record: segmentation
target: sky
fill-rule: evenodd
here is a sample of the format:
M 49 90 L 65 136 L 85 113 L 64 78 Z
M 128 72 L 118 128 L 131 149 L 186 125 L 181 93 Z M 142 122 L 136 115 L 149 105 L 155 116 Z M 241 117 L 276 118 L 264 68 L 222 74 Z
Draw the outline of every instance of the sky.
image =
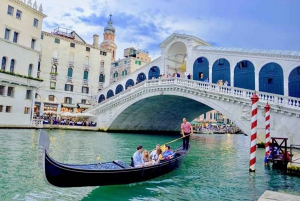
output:
M 87 43 L 92 44 L 94 34 L 100 35 L 99 42 L 103 41 L 103 30 L 109 19 L 109 15 L 112 14 L 113 24 L 116 30 L 115 42 L 118 47 L 116 58 L 123 58 L 123 50 L 128 47 L 133 47 L 147 50 L 151 58 L 157 58 L 161 52 L 158 45 L 173 33 L 189 34 L 197 37 L 209 43 L 214 46 L 263 49 L 292 50 L 300 51 L 300 0 L 205 0 L 102 0 L 38 0 L 38 5 L 42 2 L 44 11 L 47 16 L 44 20 L 43 25 L 43 30 L 50 32 L 59 26 L 71 29 L 77 32 Z

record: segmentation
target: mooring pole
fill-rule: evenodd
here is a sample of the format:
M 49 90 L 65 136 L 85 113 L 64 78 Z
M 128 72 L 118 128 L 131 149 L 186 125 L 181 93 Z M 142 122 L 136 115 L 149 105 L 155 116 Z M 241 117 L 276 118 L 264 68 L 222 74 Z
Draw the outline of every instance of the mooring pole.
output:
M 249 172 L 255 172 L 256 154 L 256 150 L 257 128 L 257 121 L 258 105 L 258 101 L 259 99 L 255 92 L 251 98 L 252 104 L 251 121 L 251 134 L 250 151 L 250 157 Z
M 266 128 L 265 126 L 266 131 L 265 140 L 265 155 L 267 155 L 267 154 L 270 150 L 269 146 L 270 140 L 270 107 L 268 103 L 267 103 L 265 107 L 265 120 Z

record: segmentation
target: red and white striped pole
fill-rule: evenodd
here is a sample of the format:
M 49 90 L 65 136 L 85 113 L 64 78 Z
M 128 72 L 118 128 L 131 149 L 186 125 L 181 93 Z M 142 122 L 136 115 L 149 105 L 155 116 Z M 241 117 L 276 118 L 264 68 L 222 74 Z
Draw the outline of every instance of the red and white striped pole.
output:
M 257 128 L 257 121 L 258 105 L 258 101 L 259 99 L 255 92 L 251 98 L 252 104 L 251 122 L 251 135 L 250 152 L 250 157 L 249 172 L 255 172 L 256 154 L 256 150 Z
M 266 153 L 270 151 L 269 147 L 270 139 L 270 107 L 268 103 L 267 103 L 265 107 L 265 120 L 266 128 L 265 126 L 266 131 L 265 142 L 265 155 L 266 155 L 268 154 Z

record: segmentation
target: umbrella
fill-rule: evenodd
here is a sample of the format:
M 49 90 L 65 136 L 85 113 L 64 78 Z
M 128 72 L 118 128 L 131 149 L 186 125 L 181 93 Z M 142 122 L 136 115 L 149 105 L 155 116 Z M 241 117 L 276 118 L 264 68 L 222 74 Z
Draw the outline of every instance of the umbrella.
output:
M 60 115 L 62 116 L 75 116 L 75 114 L 69 112 L 65 112 Z
M 87 117 L 91 117 L 95 115 L 88 113 L 77 113 L 76 116 L 80 116 L 84 117 L 82 116 Z

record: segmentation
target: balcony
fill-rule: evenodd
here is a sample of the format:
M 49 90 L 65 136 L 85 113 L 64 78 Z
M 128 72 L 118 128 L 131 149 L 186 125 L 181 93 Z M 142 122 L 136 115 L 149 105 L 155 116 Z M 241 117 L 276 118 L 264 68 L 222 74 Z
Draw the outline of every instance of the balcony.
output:
M 72 77 L 67 77 L 67 82 L 71 82 L 72 84 Z
M 58 58 L 52 58 L 52 64 L 58 64 Z
M 83 70 L 86 71 L 86 70 L 89 71 L 90 65 L 84 64 L 83 66 Z
M 50 80 L 57 80 L 57 74 L 50 74 Z
M 68 67 L 74 67 L 74 62 L 73 61 L 69 61 L 68 63 Z
M 88 85 L 88 79 L 83 79 L 83 85 Z

